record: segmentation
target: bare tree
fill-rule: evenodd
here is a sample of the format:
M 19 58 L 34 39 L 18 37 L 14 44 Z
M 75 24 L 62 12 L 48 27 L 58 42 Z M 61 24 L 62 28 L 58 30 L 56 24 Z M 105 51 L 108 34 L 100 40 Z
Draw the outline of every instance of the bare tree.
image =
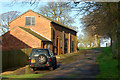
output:
M 74 21 L 73 17 L 70 16 L 71 7 L 64 2 L 52 2 L 48 3 L 48 4 L 44 6 L 39 8 L 38 11 L 39 13 L 45 16 L 50 18 L 51 19 L 59 22 L 60 23 L 64 24 L 68 26 L 72 26 L 71 25 Z
M 15 11 L 12 11 L 8 12 L 1 14 L 0 15 L 1 18 L 0 23 L 3 34 L 4 33 L 10 30 L 10 21 L 17 17 L 20 13 L 21 12 Z

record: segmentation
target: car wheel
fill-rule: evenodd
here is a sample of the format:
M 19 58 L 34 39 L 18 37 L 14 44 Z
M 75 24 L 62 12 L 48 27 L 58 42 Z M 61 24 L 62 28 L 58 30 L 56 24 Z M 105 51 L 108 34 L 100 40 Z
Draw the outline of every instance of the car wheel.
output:
M 39 55 L 39 63 L 41 64 L 45 64 L 47 62 L 47 58 L 44 54 L 40 54 L 42 55 Z
M 52 67 L 49 67 L 50 72 L 51 71 L 55 69 L 51 66 Z

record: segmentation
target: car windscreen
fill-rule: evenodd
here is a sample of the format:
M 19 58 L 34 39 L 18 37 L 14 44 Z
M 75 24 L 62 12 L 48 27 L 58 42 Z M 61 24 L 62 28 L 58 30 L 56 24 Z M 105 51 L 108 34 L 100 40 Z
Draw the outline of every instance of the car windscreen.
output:
M 41 54 L 45 54 L 43 55 L 49 56 L 49 54 L 48 50 L 43 50 L 37 49 L 39 50 L 32 50 L 31 55 L 31 56 L 35 56 L 36 57 L 40 55 Z

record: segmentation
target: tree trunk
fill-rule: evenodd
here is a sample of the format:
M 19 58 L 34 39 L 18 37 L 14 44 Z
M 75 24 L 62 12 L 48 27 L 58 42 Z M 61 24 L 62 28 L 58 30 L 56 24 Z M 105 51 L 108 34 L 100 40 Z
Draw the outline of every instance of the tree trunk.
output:
M 95 34 L 95 38 L 94 41 L 95 39 L 94 43 L 94 47 L 98 47 L 98 41 L 97 34 Z
M 93 42 L 93 46 L 92 47 L 96 46 L 95 45 L 94 40 Z
M 90 40 L 90 46 L 91 48 L 91 43 L 92 43 Z
M 119 62 L 120 60 L 120 28 L 117 33 L 118 43 L 118 56 Z M 119 68 L 120 66 L 120 62 L 119 63 Z
M 100 38 L 98 36 L 98 47 L 100 47 Z
M 118 28 L 117 34 L 118 42 L 118 57 L 119 61 L 118 59 L 119 65 L 119 70 L 120 68 L 120 18 L 119 18 L 118 19 L 118 23 L 119 22 L 117 26 Z M 118 2 L 118 13 L 119 11 L 118 16 L 119 17 L 120 13 L 119 10 L 120 10 L 120 2 Z

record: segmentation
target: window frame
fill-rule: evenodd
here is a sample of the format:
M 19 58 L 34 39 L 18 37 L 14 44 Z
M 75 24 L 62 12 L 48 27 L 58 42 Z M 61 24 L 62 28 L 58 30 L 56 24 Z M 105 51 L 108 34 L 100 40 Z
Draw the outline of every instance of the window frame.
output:
M 35 26 L 35 16 L 25 16 L 25 26 L 31 26 Z M 26 21 L 27 23 L 26 18 L 29 17 L 30 17 L 30 25 L 26 25 Z M 34 19 L 34 25 L 33 24 L 32 20 L 33 22 L 33 17 Z

